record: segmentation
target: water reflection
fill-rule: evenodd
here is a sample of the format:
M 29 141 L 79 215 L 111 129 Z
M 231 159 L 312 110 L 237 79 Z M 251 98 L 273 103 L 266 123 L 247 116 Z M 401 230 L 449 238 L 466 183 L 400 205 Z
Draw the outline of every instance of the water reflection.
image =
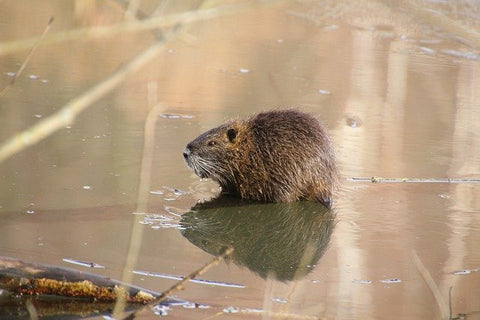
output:
M 64 258 L 94 261 L 107 267 L 95 271 L 118 279 L 125 264 L 134 220 L 130 213 L 136 209 L 146 114 L 158 100 L 165 104 L 149 137 L 154 142 L 153 163 L 145 204 L 148 215 L 136 269 L 153 270 L 162 274 L 185 275 L 204 263 L 206 254 L 185 240 L 176 229 L 177 215 L 196 201 L 218 193 L 217 185 L 194 178 L 182 161 L 181 150 L 191 138 L 231 118 L 243 117 L 266 109 L 295 106 L 319 116 L 328 127 L 336 146 L 340 171 L 343 177 L 479 178 L 480 161 L 480 7 L 477 1 L 348 1 L 328 0 L 320 1 L 288 1 L 278 6 L 196 24 L 185 36 L 169 44 L 163 55 L 78 117 L 74 124 L 0 165 L 0 253 L 37 262 L 60 264 Z M 471 314 L 480 310 L 480 272 L 472 272 L 480 267 L 480 185 L 462 184 L 374 184 L 345 181 L 337 200 L 337 224 L 327 252 L 314 270 L 301 281 L 303 292 L 296 283 L 259 281 L 245 268 L 220 264 L 205 276 L 211 281 L 244 283 L 247 288 L 239 290 L 207 285 L 191 285 L 180 294 L 213 306 L 260 307 L 336 319 L 427 319 L 440 318 L 436 302 L 411 260 L 415 250 L 436 283 L 446 304 L 451 287 L 452 315 Z M 136 32 L 119 36 L 55 44 L 42 42 L 20 79 L 0 102 L 0 137 L 2 142 L 57 111 L 62 106 L 112 74 L 155 41 L 151 32 Z M 113 1 L 89 1 L 89 10 L 65 1 L 3 1 L 0 13 L 0 41 L 20 40 L 39 35 L 52 15 L 56 18 L 51 34 L 86 26 L 106 26 L 124 21 L 125 11 Z M 207 208 L 186 214 L 183 223 L 191 223 L 185 234 L 207 251 L 234 241 L 238 251 L 233 260 L 248 266 L 248 253 L 273 257 L 273 248 L 264 253 L 271 211 L 242 223 L 233 210 L 241 210 L 249 218 L 270 205 L 227 207 Z M 21 50 L 0 56 L 0 85 L 6 85 L 29 51 Z M 162 1 L 165 14 L 180 13 L 198 6 L 198 1 Z M 169 280 L 134 276 L 136 284 L 160 290 L 170 285 Z M 151 17 L 159 1 L 129 1 Z M 187 308 L 176 317 L 186 319 L 199 319 L 199 314 Z M 285 230 L 300 223 L 291 215 L 284 219 Z M 379 280 L 401 278 L 402 283 L 386 284 Z M 288 299 L 288 306 L 271 300 L 265 297 Z M 175 188 L 187 191 L 186 196 L 175 196 Z M 287 232 L 268 235 L 280 241 Z M 277 254 L 288 260 L 291 252 Z
M 217 255 L 226 247 L 230 246 L 234 248 L 231 260 L 238 265 L 245 266 L 263 278 L 272 277 L 278 280 L 283 281 L 300 279 L 313 270 L 327 248 L 334 228 L 335 214 L 319 203 L 306 201 L 291 203 L 250 203 L 224 196 L 212 201 L 196 205 L 187 213 L 182 216 L 181 223 L 183 227 L 182 235 L 195 245 L 210 254 Z

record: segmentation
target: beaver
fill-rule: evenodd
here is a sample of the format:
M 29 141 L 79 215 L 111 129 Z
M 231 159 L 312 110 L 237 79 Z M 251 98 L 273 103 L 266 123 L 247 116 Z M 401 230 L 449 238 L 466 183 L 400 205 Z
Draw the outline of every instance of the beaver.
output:
M 237 196 L 243 199 L 268 202 L 291 202 L 304 199 L 319 201 L 328 207 L 332 205 L 332 193 L 337 183 L 337 171 L 333 146 L 324 127 L 313 115 L 294 109 L 263 111 L 246 119 L 236 119 L 207 131 L 188 143 L 182 154 L 187 164 L 200 178 L 210 178 L 219 183 L 223 192 Z

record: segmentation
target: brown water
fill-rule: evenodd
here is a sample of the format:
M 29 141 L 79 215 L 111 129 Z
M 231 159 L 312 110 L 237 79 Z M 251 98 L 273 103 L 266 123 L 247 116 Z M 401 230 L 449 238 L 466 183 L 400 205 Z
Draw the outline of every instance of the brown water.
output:
M 351 177 L 435 178 L 480 179 L 480 7 L 476 1 L 424 1 L 420 5 L 413 1 L 301 1 L 253 9 L 187 26 L 180 36 L 169 41 L 159 56 L 81 114 L 74 123 L 0 163 L 0 255 L 87 270 L 62 260 L 73 259 L 98 263 L 106 268 L 88 270 L 121 279 L 132 242 L 141 246 L 133 270 L 184 276 L 212 259 L 212 255 L 226 240 L 221 227 L 193 240 L 180 224 L 182 217 L 198 200 L 214 197 L 219 189 L 212 181 L 200 181 L 183 163 L 182 148 L 200 133 L 232 117 L 242 117 L 268 108 L 294 106 L 322 117 L 334 140 L 343 181 L 335 200 L 336 225 L 321 229 L 325 242 L 312 242 L 321 257 L 293 280 L 280 281 L 259 271 L 268 259 L 254 267 L 238 256 L 213 268 L 200 278 L 244 287 L 192 283 L 174 296 L 209 307 L 200 309 L 172 306 L 168 317 L 180 319 L 227 318 L 272 318 L 282 312 L 304 317 L 351 319 L 429 319 L 467 314 L 467 318 L 480 320 L 480 183 L 379 183 L 350 181 Z M 14 86 L 0 101 L 0 136 L 1 142 L 60 110 L 63 105 L 112 74 L 154 42 L 154 35 L 147 31 L 100 38 L 41 45 Z M 120 22 L 124 17 L 123 7 L 112 1 L 85 2 L 79 1 L 1 1 L 0 6 L 0 42 L 40 35 L 51 15 L 56 17 L 49 34 L 85 26 L 104 25 Z M 0 56 L 0 89 L 8 83 L 29 51 L 20 49 Z M 130 282 L 158 292 L 167 289 L 175 280 L 129 273 Z M 169 2 L 159 14 L 169 14 L 196 8 L 198 4 Z M 259 222 L 243 232 L 267 233 L 273 226 L 252 214 Z M 289 206 L 241 209 L 254 212 L 289 212 Z M 141 1 L 141 11 L 148 16 L 159 6 L 153 1 Z M 251 254 L 258 254 L 257 247 L 272 251 L 261 236 L 252 246 Z M 145 126 L 148 112 L 158 101 L 163 104 L 150 114 L 153 126 Z M 290 231 L 302 233 L 308 222 L 286 221 L 300 228 Z M 295 248 L 302 237 L 291 236 L 289 244 Z M 299 242 L 300 252 L 312 248 Z M 293 211 L 312 212 L 316 210 L 300 208 Z M 280 251 L 281 258 L 290 254 Z

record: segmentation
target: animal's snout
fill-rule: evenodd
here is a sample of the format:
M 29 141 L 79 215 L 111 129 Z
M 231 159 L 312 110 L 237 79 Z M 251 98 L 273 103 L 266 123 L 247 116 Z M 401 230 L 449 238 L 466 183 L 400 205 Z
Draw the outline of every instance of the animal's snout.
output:
M 183 154 L 184 158 L 187 159 L 188 159 L 189 155 L 190 157 L 191 151 L 188 147 L 188 146 L 184 149 Z

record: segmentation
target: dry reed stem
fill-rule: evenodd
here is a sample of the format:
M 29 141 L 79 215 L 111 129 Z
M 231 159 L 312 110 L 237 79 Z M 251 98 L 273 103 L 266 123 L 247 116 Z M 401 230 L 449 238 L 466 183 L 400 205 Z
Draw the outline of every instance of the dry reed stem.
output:
M 160 296 L 150 302 L 146 305 L 127 316 L 119 319 L 130 320 L 147 312 L 155 305 L 165 300 L 168 296 L 177 291 L 181 290 L 186 283 L 200 275 L 204 274 L 208 270 L 222 261 L 228 256 L 232 254 L 234 250 L 233 248 L 226 248 L 223 253 L 213 259 L 200 268 L 194 271 L 185 277 L 181 280 L 177 282 L 167 290 L 162 292 Z
M 125 9 L 124 18 L 125 19 L 131 19 L 137 17 L 137 13 L 139 8 L 140 2 L 140 0 L 129 0 L 127 4 L 128 6 L 126 11 Z
M 144 143 L 141 168 L 139 185 L 137 197 L 137 205 L 135 219 L 133 223 L 129 247 L 125 264 L 122 275 L 122 281 L 126 283 L 130 282 L 133 276 L 131 271 L 134 270 L 135 265 L 138 258 L 142 242 L 143 228 L 139 221 L 143 218 L 139 213 L 145 213 L 148 199 L 148 191 L 150 184 L 150 179 L 153 153 L 154 139 L 153 141 L 155 127 L 158 119 L 158 114 L 163 108 L 162 103 L 157 103 L 149 112 L 145 121 L 144 136 Z M 119 318 L 125 307 L 126 303 L 125 297 L 119 296 L 114 308 L 113 313 L 113 318 Z M 177 29 L 184 31 L 186 24 L 180 23 Z M 149 96 L 149 108 L 153 105 Z M 132 2 L 130 2 L 128 8 L 131 8 Z M 126 11 L 125 17 L 129 16 Z M 205 2 L 200 6 L 203 6 L 207 3 Z M 151 94 L 149 90 L 149 95 Z
M 140 214 L 145 212 L 147 207 L 148 193 L 150 186 L 150 180 L 152 168 L 152 164 L 154 149 L 154 134 L 158 116 L 164 108 L 163 104 L 158 103 L 150 110 L 145 121 L 144 136 L 144 142 L 142 160 L 141 166 L 135 218 L 133 222 L 131 236 L 129 243 L 125 265 L 123 269 L 122 278 L 122 283 L 130 283 L 132 279 L 133 275 L 131 271 L 135 268 L 136 262 L 139 255 L 142 242 L 143 226 L 140 222 L 144 216 Z M 124 311 L 126 303 L 126 296 L 119 296 L 115 305 L 113 313 L 115 319 Z
M 42 140 L 56 131 L 71 124 L 79 113 L 86 109 L 93 103 L 114 89 L 124 80 L 158 55 L 164 48 L 164 44 L 177 34 L 181 28 L 173 28 L 177 30 L 166 33 L 164 39 L 157 42 L 113 74 L 89 90 L 73 99 L 54 114 L 40 121 L 28 129 L 13 136 L 0 146 L 0 163 L 14 154 Z M 127 31 L 134 26 L 143 29 L 149 29 L 168 26 L 181 22 L 182 25 L 198 21 L 210 19 L 228 14 L 238 13 L 242 10 L 257 8 L 259 5 L 243 5 L 226 6 L 184 13 L 172 16 L 154 18 L 155 22 L 151 20 L 135 21 L 121 24 L 111 27 L 90 28 L 70 31 L 45 37 L 42 42 L 47 43 L 62 40 L 72 39 L 80 35 L 109 35 Z M 18 49 L 23 46 L 29 47 L 37 41 L 39 37 L 25 40 L 22 44 L 0 44 L 0 54 L 10 50 L 14 47 Z M 261 3 L 262 5 L 281 2 L 279 1 Z
M 439 308 L 439 310 L 443 319 L 450 319 L 450 312 L 446 304 L 441 295 L 440 291 L 437 286 L 430 274 L 418 256 L 415 250 L 413 250 L 412 255 L 414 263 L 417 269 L 422 276 L 427 285 L 432 293 Z
M 452 287 L 450 287 L 449 290 L 449 319 L 452 319 L 452 301 L 451 297 Z
M 148 190 L 150 183 L 150 176 L 153 153 L 153 134 L 158 117 L 158 113 L 163 109 L 162 104 L 158 103 L 150 110 L 146 120 L 144 132 L 144 145 L 138 195 L 137 200 L 137 207 L 136 214 L 145 212 L 148 198 Z M 139 254 L 143 231 L 143 226 L 139 223 L 142 216 L 136 215 L 131 235 L 130 243 L 125 266 L 123 270 L 122 282 L 130 282 L 132 277 L 131 270 L 133 270 Z M 114 308 L 113 313 L 114 318 L 119 318 L 125 306 L 126 300 L 120 296 Z M 169 291 L 159 297 L 156 303 L 165 299 Z M 186 278 L 176 284 L 178 286 L 189 280 Z M 182 21 L 180 28 L 184 31 L 186 25 Z M 235 10 L 230 13 L 238 12 L 237 6 L 231 8 Z M 205 6 L 209 4 L 209 0 L 200 5 Z M 134 312 L 131 316 L 136 317 Z M 214 12 L 218 12 L 217 7 Z M 198 12 L 205 11 L 199 9 Z
M 82 28 L 65 31 L 47 35 L 43 38 L 42 43 L 49 44 L 67 41 L 93 39 L 103 37 L 109 37 L 130 32 L 135 32 L 160 28 L 166 28 L 171 27 L 180 23 L 184 25 L 211 19 L 222 16 L 239 13 L 247 10 L 271 4 L 277 4 L 284 1 L 272 1 L 264 1 L 256 5 L 249 2 L 233 5 L 226 5 L 213 8 L 190 11 L 171 15 L 155 17 L 138 21 L 125 21 L 121 23 L 106 26 L 102 26 Z M 4 55 L 13 52 L 30 48 L 39 40 L 39 36 L 26 39 L 10 41 L 0 43 L 0 55 Z
M 38 313 L 31 299 L 29 299 L 25 302 L 25 306 L 27 310 L 28 314 L 30 320 L 38 320 L 39 318 Z
M 38 39 L 30 50 L 23 62 L 9 84 L 6 85 L 0 92 L 0 98 L 2 98 L 15 83 L 16 81 L 20 76 L 36 50 L 40 44 L 42 40 L 48 32 L 55 18 L 51 17 L 44 30 Z
M 77 115 L 87 108 L 96 101 L 114 89 L 126 78 L 152 60 L 165 48 L 164 44 L 178 31 L 166 33 L 164 41 L 158 42 L 148 48 L 127 64 L 122 67 L 109 77 L 104 80 L 82 94 L 73 99 L 65 105 L 57 112 L 50 116 L 40 121 L 28 129 L 15 135 L 0 146 L 0 162 L 29 146 L 33 145 L 50 135 L 57 130 L 69 125 L 73 122 Z

